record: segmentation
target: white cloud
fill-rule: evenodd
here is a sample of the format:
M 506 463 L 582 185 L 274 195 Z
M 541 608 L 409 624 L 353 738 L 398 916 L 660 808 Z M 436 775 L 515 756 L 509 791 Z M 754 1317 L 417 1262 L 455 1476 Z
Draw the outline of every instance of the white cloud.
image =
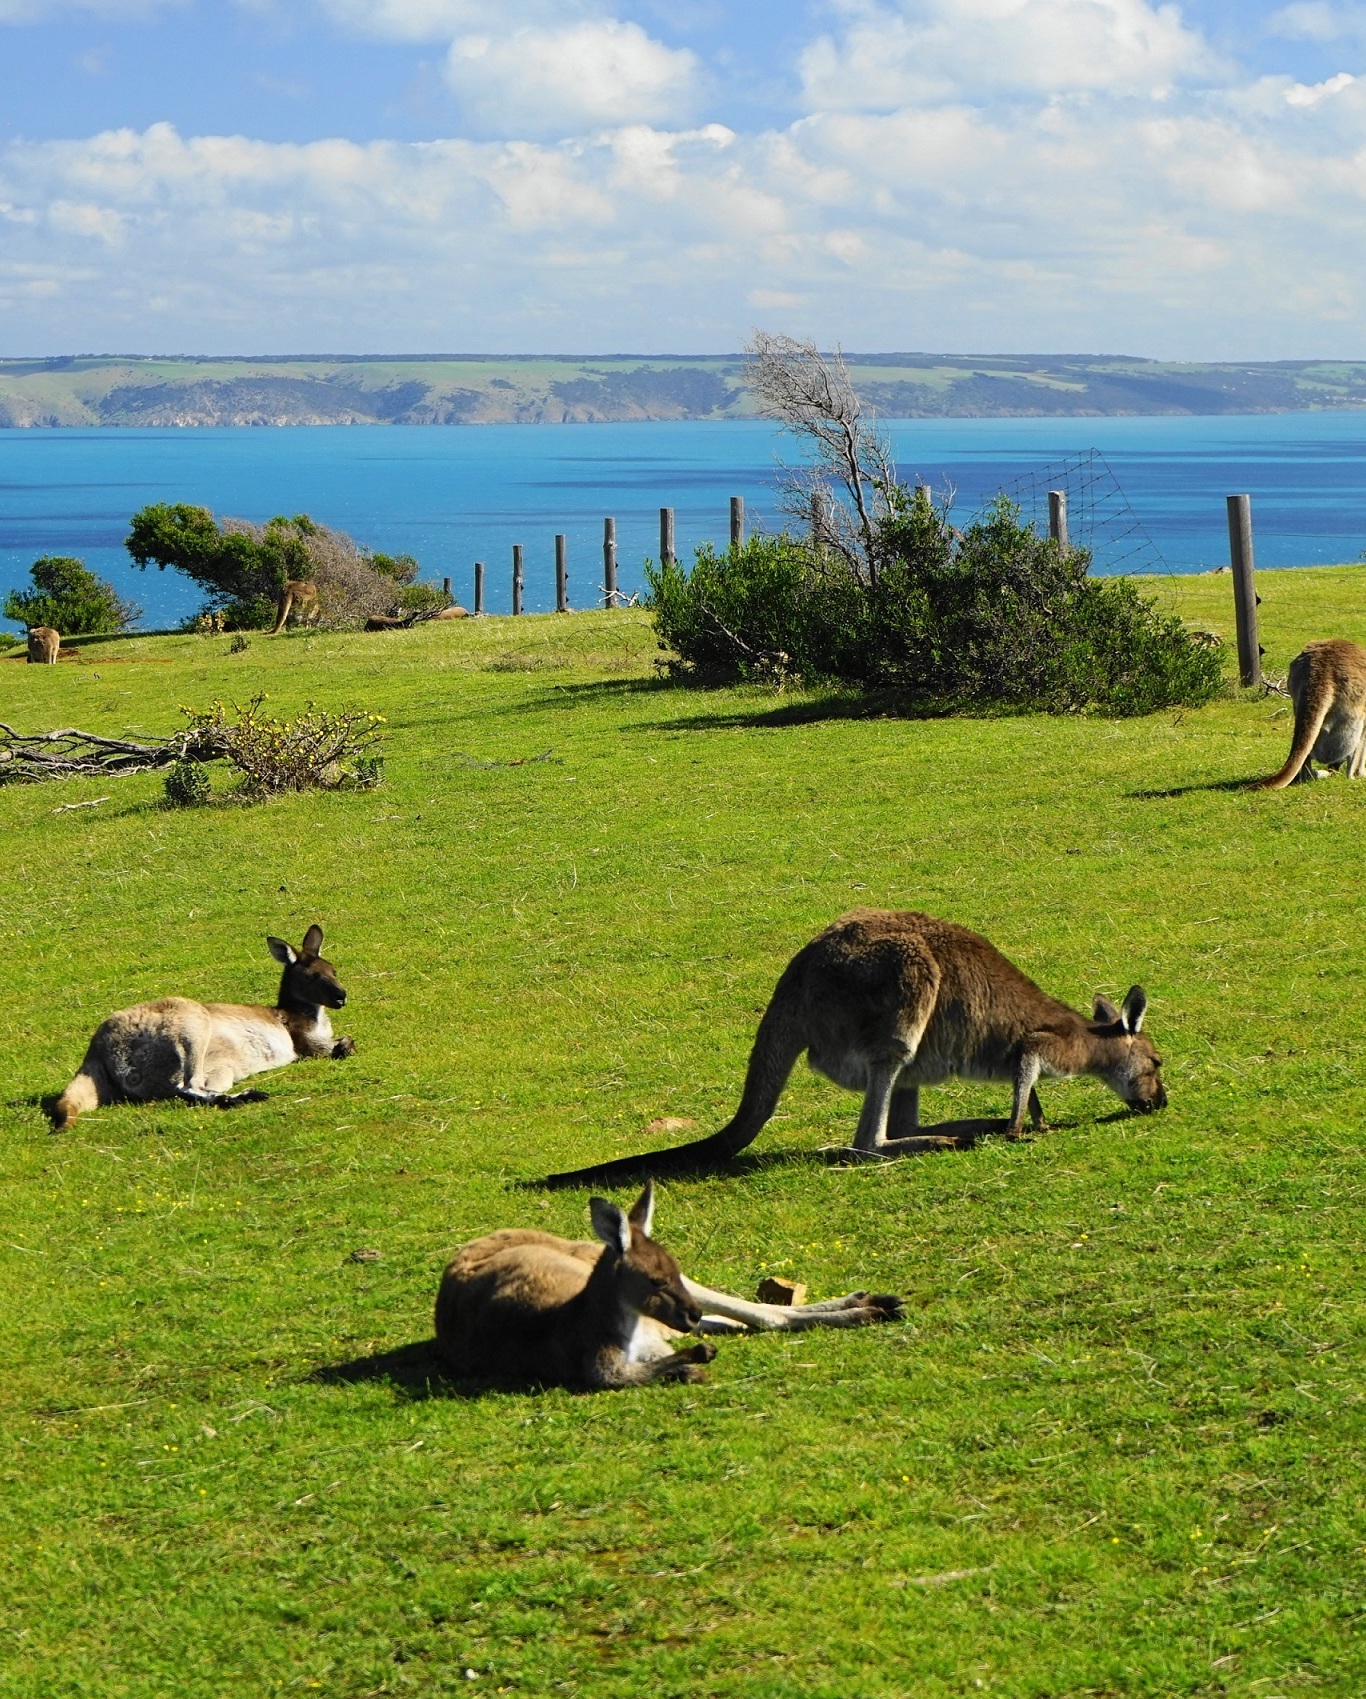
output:
M 691 51 L 671 49 L 650 37 L 638 24 L 600 18 L 556 29 L 519 28 L 509 35 L 479 34 L 458 37 L 450 48 L 446 69 L 447 81 L 460 98 L 464 112 L 483 129 L 522 135 L 556 134 L 638 121 L 663 122 L 685 115 L 695 96 L 698 64 Z
M 1351 87 L 1357 79 L 1351 73 L 1341 72 L 1326 80 L 1314 85 L 1295 83 L 1285 91 L 1284 98 L 1287 104 L 1296 107 L 1314 107 Z
M 1366 332 L 1366 78 L 1239 77 L 1215 63 L 1173 9 L 1124 0 L 843 0 L 843 32 L 807 55 L 810 114 L 785 128 L 671 127 L 658 115 L 698 100 L 699 67 L 633 25 L 554 7 L 499 30 L 467 0 L 443 0 L 440 30 L 457 29 L 452 75 L 477 117 L 516 126 L 508 140 L 277 144 L 240 136 L 184 137 L 165 124 L 68 141 L 0 146 L 0 308 L 10 349 L 88 347 L 375 351 L 405 347 L 717 349 L 736 346 L 755 317 L 853 347 L 1114 349 L 1211 358 L 1358 352 Z M 1039 38 L 1011 60 L 1026 24 Z
M 579 18 L 590 8 L 586 0 L 516 0 L 515 8 L 502 0 L 317 0 L 324 13 L 353 32 L 399 41 L 448 41 L 463 33 L 482 30 L 503 31 L 536 24 L 553 25 Z
M 1366 35 L 1366 7 L 1358 4 L 1333 5 L 1321 0 L 1303 0 L 1279 10 L 1267 20 L 1266 27 L 1270 33 L 1292 40 L 1306 40 L 1323 43 Z
M 1095 91 L 1146 94 L 1164 91 L 1173 80 L 1207 65 L 1210 57 L 1200 35 L 1186 27 L 1176 4 L 1149 5 L 1146 0 L 887 0 L 844 0 L 850 23 L 840 39 L 824 36 L 811 44 L 801 58 L 806 101 L 817 110 L 885 110 L 925 99 L 974 98 L 1001 91 L 1052 93 Z

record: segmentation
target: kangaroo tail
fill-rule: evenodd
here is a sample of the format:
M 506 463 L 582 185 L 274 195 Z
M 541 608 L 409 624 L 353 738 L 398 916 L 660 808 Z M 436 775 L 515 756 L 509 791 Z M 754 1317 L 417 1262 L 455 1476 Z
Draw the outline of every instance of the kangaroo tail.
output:
M 1307 689 L 1296 703 L 1295 728 L 1291 750 L 1284 766 L 1278 773 L 1260 782 L 1259 788 L 1278 790 L 1286 787 L 1294 781 L 1308 759 L 1321 731 L 1333 701 L 1332 683 L 1326 680 L 1319 690 L 1311 692 Z
M 718 1132 L 688 1144 L 601 1163 L 578 1170 L 548 1176 L 538 1184 L 554 1188 L 591 1184 L 625 1183 L 642 1179 L 710 1170 L 729 1160 L 750 1144 L 773 1113 L 795 1063 L 807 1044 L 788 1010 L 779 1008 L 780 998 L 777 991 L 758 1028 L 751 1054 L 741 1103 L 731 1121 Z
M 268 634 L 277 635 L 283 630 L 292 605 L 292 599 L 284 595 L 279 604 L 277 622 Z
M 71 1127 L 81 1113 L 95 1110 L 101 1102 L 100 1085 L 101 1076 L 97 1065 L 87 1061 L 53 1105 L 51 1111 L 53 1132 L 61 1132 Z

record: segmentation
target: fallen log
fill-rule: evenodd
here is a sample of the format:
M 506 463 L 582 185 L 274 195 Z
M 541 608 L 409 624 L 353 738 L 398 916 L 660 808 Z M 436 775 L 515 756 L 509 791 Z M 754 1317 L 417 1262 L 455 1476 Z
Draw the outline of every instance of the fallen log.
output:
M 72 728 L 25 735 L 0 721 L 0 784 L 86 776 L 109 777 L 163 768 L 185 759 L 206 761 L 225 757 L 228 744 L 214 728 L 189 728 L 170 737 L 142 742 L 124 738 L 110 738 Z

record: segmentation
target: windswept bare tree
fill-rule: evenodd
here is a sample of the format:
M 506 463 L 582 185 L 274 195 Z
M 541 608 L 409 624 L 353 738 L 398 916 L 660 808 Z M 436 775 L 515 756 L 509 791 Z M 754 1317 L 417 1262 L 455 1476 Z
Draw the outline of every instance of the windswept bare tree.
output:
M 749 358 L 748 383 L 763 415 L 777 421 L 807 446 L 811 458 L 804 467 L 787 469 L 785 507 L 802 523 L 809 526 L 818 551 L 836 550 L 863 583 L 877 581 L 876 534 L 878 522 L 893 507 L 898 487 L 889 438 L 866 418 L 839 348 L 827 357 L 813 343 L 756 329 L 744 349 Z

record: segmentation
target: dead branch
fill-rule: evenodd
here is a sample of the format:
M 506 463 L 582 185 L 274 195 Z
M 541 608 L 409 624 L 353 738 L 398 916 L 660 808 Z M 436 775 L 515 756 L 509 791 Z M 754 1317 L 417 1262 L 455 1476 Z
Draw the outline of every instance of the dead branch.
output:
M 228 752 L 223 738 L 210 729 L 190 728 L 167 738 L 140 742 L 128 739 L 104 737 L 72 728 L 25 735 L 0 721 L 0 784 L 86 776 L 110 777 L 163 768 L 185 759 L 204 761 L 222 758 Z

